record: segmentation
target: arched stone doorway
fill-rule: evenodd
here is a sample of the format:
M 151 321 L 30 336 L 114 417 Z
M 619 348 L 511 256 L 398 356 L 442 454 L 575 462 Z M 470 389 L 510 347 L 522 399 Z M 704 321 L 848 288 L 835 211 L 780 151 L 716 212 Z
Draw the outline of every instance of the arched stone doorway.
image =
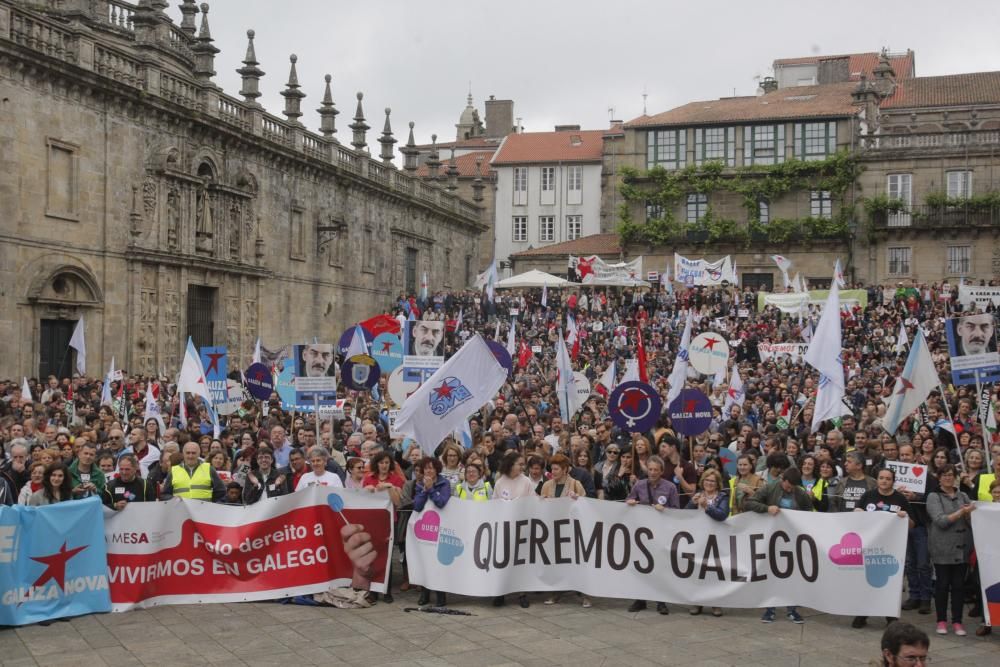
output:
M 62 264 L 47 267 L 39 271 L 29 288 L 27 298 L 32 307 L 33 337 L 33 367 L 37 370 L 39 379 L 55 374 L 58 378 L 71 377 L 75 370 L 76 353 L 68 345 L 78 320 L 88 312 L 102 307 L 104 300 L 103 294 L 92 273 L 84 267 Z M 97 352 L 97 318 L 90 318 L 85 327 L 88 339 L 92 341 L 92 351 Z

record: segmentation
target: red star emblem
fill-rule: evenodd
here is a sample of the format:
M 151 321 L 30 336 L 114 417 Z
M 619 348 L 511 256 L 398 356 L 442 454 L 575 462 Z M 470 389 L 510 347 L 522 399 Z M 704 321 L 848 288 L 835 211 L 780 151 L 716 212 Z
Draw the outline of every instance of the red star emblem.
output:
M 86 545 L 67 550 L 65 541 L 59 551 L 52 555 L 39 557 L 31 557 L 32 560 L 39 562 L 47 566 L 46 569 L 32 585 L 34 587 L 39 587 L 51 580 L 55 581 L 60 589 L 65 588 L 65 572 L 67 561 L 88 547 Z
M 588 274 L 593 274 L 592 264 L 592 260 L 578 259 L 577 270 L 579 276 L 581 280 Z
M 687 413 L 694 413 L 697 402 L 696 400 L 685 400 L 685 406 L 684 411 Z
M 436 394 L 435 400 L 441 400 L 445 398 L 450 398 L 453 390 L 451 386 L 450 387 L 445 380 L 441 385 L 433 390 Z
M 639 389 L 632 388 L 634 389 L 629 389 L 624 392 L 619 402 L 619 406 L 623 411 L 627 409 L 629 413 L 634 413 L 638 412 L 640 402 L 648 398 L 645 392 Z
M 908 391 L 915 388 L 913 384 L 909 380 L 904 377 L 900 377 L 901 388 L 897 393 L 897 395 L 904 395 Z
M 734 388 L 730 387 L 727 392 L 730 398 L 735 399 L 737 398 L 737 392 Z
M 705 338 L 705 345 L 706 349 L 714 351 L 714 345 L 722 341 L 721 340 L 712 338 Z
M 218 373 L 219 370 L 218 365 L 219 359 L 225 356 L 225 353 L 207 353 L 206 357 L 208 357 L 210 361 L 208 367 L 205 372 L 206 374 L 212 371 L 213 367 Z
M 389 353 L 391 349 L 392 343 L 391 341 L 384 341 L 383 340 L 381 353 L 383 354 L 387 354 Z

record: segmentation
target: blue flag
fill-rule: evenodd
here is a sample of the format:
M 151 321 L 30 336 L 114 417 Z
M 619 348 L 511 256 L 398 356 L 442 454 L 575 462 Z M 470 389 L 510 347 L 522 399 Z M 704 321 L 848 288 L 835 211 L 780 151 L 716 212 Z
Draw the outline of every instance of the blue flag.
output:
M 44 507 L 0 506 L 0 625 L 24 625 L 57 618 L 111 611 L 104 529 L 103 506 L 99 498 L 93 497 Z

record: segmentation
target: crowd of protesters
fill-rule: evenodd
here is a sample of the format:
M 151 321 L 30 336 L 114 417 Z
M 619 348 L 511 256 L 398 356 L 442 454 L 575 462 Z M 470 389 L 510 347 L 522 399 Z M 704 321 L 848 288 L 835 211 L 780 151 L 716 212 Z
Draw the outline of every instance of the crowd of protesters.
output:
M 909 525 L 905 572 L 908 596 L 902 608 L 936 616 L 936 633 L 965 635 L 964 618 L 983 615 L 969 522 L 974 500 L 1000 502 L 1000 440 L 975 418 L 982 397 L 971 386 L 952 386 L 944 322 L 962 309 L 949 285 L 867 286 L 867 306 L 854 305 L 841 311 L 848 414 L 810 432 L 818 374 L 797 357 L 760 358 L 759 343 L 805 342 L 820 313 L 814 307 L 791 315 L 771 306 L 759 311 L 755 290 L 734 288 L 570 289 L 540 291 L 498 292 L 492 300 L 482 292 L 438 293 L 426 299 L 402 295 L 383 312 L 401 320 L 442 320 L 443 351 L 449 356 L 474 332 L 506 343 L 510 326 L 515 326 L 514 371 L 498 395 L 470 419 L 471 447 L 447 439 L 430 455 L 412 441 L 389 437 L 387 406 L 369 395 L 346 391 L 345 418 L 316 423 L 313 415 L 284 411 L 276 394 L 264 402 L 248 400 L 216 430 L 205 407 L 189 396 L 183 407 L 170 380 L 127 373 L 110 388 L 114 404 L 101 404 L 102 379 L 74 377 L 28 380 L 32 398 L 24 397 L 19 382 L 0 382 L 0 503 L 39 506 L 97 495 L 112 509 L 179 496 L 237 505 L 258 503 L 314 484 L 385 493 L 398 511 L 396 537 L 402 548 L 409 511 L 454 502 L 489 502 L 536 495 L 546 498 L 584 497 L 703 512 L 718 522 L 741 512 L 818 511 L 892 511 Z M 613 361 L 623 374 L 626 361 L 637 356 L 638 329 L 643 332 L 649 382 L 665 396 L 686 317 L 693 318 L 693 334 L 710 330 L 725 335 L 745 387 L 742 400 L 728 400 L 729 386 L 689 370 L 687 384 L 708 394 L 715 413 L 710 429 L 696 438 L 678 437 L 666 413 L 649 433 L 620 430 L 609 416 L 605 397 L 596 392 L 568 422 L 561 419 L 555 386 L 555 343 L 565 332 L 571 314 L 580 340 L 573 364 L 594 383 Z M 921 327 L 941 377 L 941 388 L 891 436 L 881 425 L 907 353 L 896 342 L 902 324 L 910 341 Z M 925 494 L 898 490 L 890 461 L 921 462 L 931 471 Z M 152 383 L 161 416 L 144 415 L 146 390 Z M 422 590 L 418 603 L 445 605 L 445 593 Z M 405 560 L 393 583 L 396 590 L 409 591 Z M 784 610 L 789 621 L 804 622 L 795 606 Z M 647 601 L 636 600 L 628 611 L 641 612 Z M 775 609 L 766 609 L 761 621 L 774 622 Z M 657 600 L 657 612 L 668 615 L 669 605 Z M 517 604 L 530 606 L 530 596 L 521 593 Z M 855 617 L 852 627 L 864 627 L 867 617 Z M 384 377 L 379 396 L 388 396 Z

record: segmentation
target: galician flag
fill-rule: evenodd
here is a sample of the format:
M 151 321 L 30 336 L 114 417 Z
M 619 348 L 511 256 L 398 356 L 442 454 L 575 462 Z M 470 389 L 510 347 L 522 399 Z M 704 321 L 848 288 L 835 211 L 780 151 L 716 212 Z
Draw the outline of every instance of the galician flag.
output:
M 202 397 L 207 406 L 212 406 L 212 397 L 205 378 L 205 374 L 200 357 L 194 345 L 193 340 L 189 337 L 186 350 L 177 384 L 178 391 Z
M 443 439 L 453 432 L 462 428 L 462 423 L 494 397 L 506 380 L 507 372 L 499 363 L 482 337 L 477 333 L 413 393 L 406 400 L 397 417 L 396 431 L 415 440 L 426 454 L 431 455 Z
M 940 381 L 925 339 L 922 332 L 918 329 L 904 368 L 894 387 L 892 396 L 883 421 L 883 426 L 889 434 L 894 434 L 903 420 L 917 409 L 927 398 L 933 389 L 937 387 Z
M 516 321 L 513 317 L 508 332 L 508 336 L 506 348 L 511 357 L 513 358 L 516 346 L 516 334 L 515 330 L 516 326 Z
M 556 357 L 557 373 L 556 388 L 559 401 L 560 413 L 564 423 L 568 423 L 582 405 L 579 399 L 580 396 L 576 388 L 575 377 L 566 344 L 560 332 L 556 350 Z
M 345 359 L 349 359 L 354 356 L 359 355 L 366 355 L 369 353 L 366 339 L 363 331 L 360 325 L 356 325 L 355 329 L 353 333 L 348 347 L 345 353 Z
M 161 435 L 166 429 L 162 417 L 160 407 L 155 397 L 153 389 L 153 383 L 147 384 L 145 399 L 145 406 L 143 420 L 144 423 L 150 419 L 154 419 L 159 423 Z
M 728 391 L 724 401 L 723 414 L 724 419 L 728 415 L 730 407 L 735 404 L 742 408 L 745 398 L 745 392 L 743 382 L 736 365 L 734 365 L 731 374 Z
M 838 419 L 843 413 L 843 399 L 845 392 L 844 373 L 842 359 L 842 336 L 839 303 L 839 289 L 835 281 L 833 281 L 821 316 L 804 358 L 807 363 L 820 372 L 820 379 L 811 429 L 814 433 L 825 419 Z
M 905 326 L 904 322 L 901 322 L 895 350 L 897 353 L 901 353 L 906 350 L 904 349 L 909 343 Z
M 689 361 L 689 348 L 691 339 L 693 316 L 690 310 L 687 313 L 686 321 L 681 340 L 677 356 L 675 360 L 673 368 L 668 380 L 670 386 L 668 391 L 667 402 L 668 405 L 679 396 L 684 387 L 686 381 Z
M 788 276 L 788 272 L 792 265 L 792 261 L 781 255 L 772 255 L 771 257 L 782 273 L 784 285 L 785 289 L 791 287 L 791 282 Z
M 428 283 L 427 276 L 426 272 L 423 272 L 420 286 L 421 290 L 421 298 L 426 304 L 428 297 Z
M 76 368 L 79 375 L 85 376 L 86 372 L 86 355 L 85 332 L 84 318 L 81 316 L 76 325 L 68 346 L 77 351 Z

